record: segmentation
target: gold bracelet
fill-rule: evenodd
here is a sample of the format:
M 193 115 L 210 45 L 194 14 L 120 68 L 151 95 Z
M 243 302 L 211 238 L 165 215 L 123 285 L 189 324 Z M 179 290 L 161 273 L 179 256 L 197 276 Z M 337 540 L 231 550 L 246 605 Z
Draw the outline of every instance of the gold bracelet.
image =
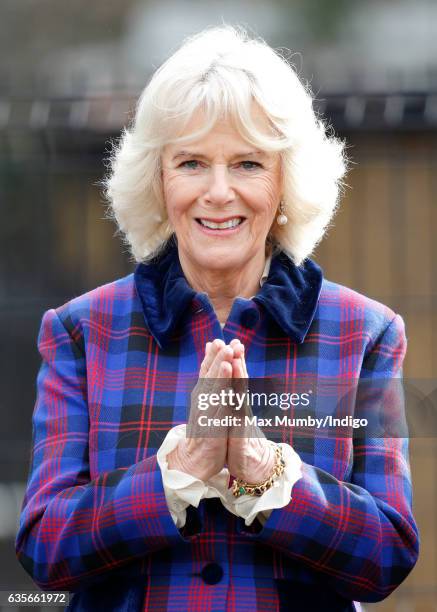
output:
M 266 480 L 264 482 L 253 484 L 248 483 L 241 479 L 235 479 L 232 488 L 232 493 L 235 497 L 239 497 L 243 495 L 260 496 L 266 491 L 271 488 L 273 484 L 282 474 L 285 468 L 285 463 L 282 456 L 282 447 L 274 444 L 274 448 L 276 457 L 276 461 L 272 475 Z

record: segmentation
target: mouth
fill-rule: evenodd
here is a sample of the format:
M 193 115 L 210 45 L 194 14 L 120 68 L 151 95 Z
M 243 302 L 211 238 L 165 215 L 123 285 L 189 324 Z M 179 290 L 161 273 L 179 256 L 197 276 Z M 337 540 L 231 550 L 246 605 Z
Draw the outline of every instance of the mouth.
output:
M 236 230 L 244 223 L 246 217 L 236 216 L 234 217 L 229 217 L 225 219 L 195 218 L 196 222 L 200 225 L 202 229 L 207 230 L 209 234 L 209 232 L 219 233 L 224 232 L 229 233 Z

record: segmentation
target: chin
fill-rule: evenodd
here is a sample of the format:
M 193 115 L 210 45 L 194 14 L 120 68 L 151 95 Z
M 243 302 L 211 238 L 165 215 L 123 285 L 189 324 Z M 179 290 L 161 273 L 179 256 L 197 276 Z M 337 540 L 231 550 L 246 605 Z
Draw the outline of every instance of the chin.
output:
M 229 249 L 221 248 L 215 248 L 211 249 L 205 249 L 200 253 L 195 253 L 195 260 L 202 269 L 209 270 L 223 270 L 236 269 L 245 265 L 246 259 L 240 254 L 234 252 L 229 252 Z

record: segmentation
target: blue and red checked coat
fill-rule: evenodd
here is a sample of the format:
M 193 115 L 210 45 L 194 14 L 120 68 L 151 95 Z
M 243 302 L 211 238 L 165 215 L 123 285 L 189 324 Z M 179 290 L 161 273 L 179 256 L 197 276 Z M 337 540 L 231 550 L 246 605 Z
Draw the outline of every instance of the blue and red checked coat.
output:
M 198 294 L 186 283 L 173 242 L 152 265 L 139 264 L 134 273 L 98 288 L 44 314 L 38 341 L 42 362 L 37 382 L 37 398 L 33 418 L 34 435 L 31 468 L 16 543 L 17 556 L 24 567 L 41 589 L 74 591 L 71 610 L 158 611 L 353 610 L 356 601 L 379 601 L 392 592 L 410 572 L 418 557 L 418 533 L 411 509 L 411 485 L 406 438 L 353 438 L 293 439 L 293 431 L 285 431 L 283 441 L 290 443 L 303 460 L 303 477 L 294 485 L 289 505 L 273 511 L 263 528 L 258 521 L 246 528 L 242 519 L 226 511 L 218 500 L 202 500 L 198 509 L 189 506 L 185 528 L 177 530 L 166 504 L 156 453 L 170 427 L 187 420 L 187 380 L 197 376 L 207 340 L 239 338 L 245 346 L 249 376 L 291 378 L 309 374 L 321 377 L 379 378 L 400 376 L 406 345 L 403 321 L 388 308 L 349 289 L 323 279 L 320 268 L 309 259 L 299 269 L 283 253 L 274 256 L 268 279 L 252 300 L 236 298 L 223 331 L 206 294 Z

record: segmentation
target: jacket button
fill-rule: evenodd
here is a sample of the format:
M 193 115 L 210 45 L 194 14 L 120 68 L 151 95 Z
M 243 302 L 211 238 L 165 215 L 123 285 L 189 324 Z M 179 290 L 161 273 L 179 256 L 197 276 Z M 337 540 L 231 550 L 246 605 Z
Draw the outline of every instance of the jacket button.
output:
M 223 570 L 221 566 L 215 563 L 210 563 L 204 567 L 201 572 L 201 576 L 205 583 L 210 585 L 217 584 L 222 579 L 223 575 Z
M 251 307 L 243 311 L 241 317 L 242 323 L 245 327 L 250 328 L 254 328 L 258 322 L 260 317 L 259 311 L 255 308 Z

